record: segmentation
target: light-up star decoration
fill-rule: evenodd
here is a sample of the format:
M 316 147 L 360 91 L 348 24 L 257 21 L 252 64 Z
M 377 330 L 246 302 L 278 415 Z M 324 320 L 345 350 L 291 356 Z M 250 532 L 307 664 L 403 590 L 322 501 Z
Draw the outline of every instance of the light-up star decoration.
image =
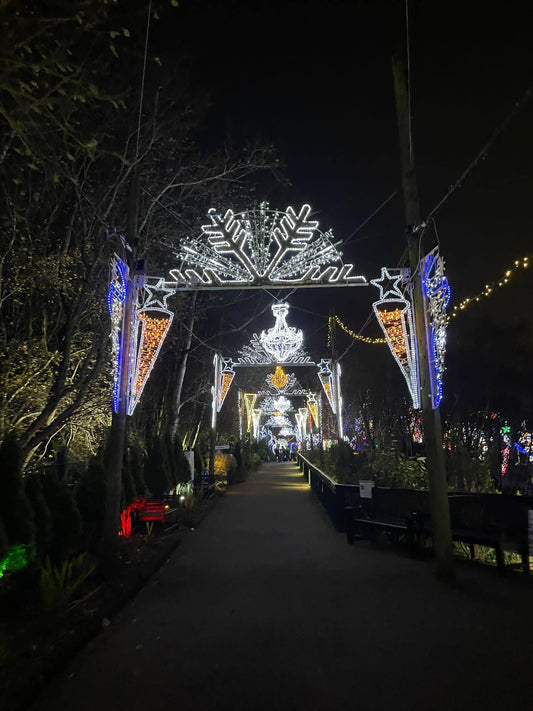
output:
M 214 209 L 208 210 L 209 224 L 202 226 L 202 234 L 198 237 L 183 242 L 177 255 L 182 265 L 170 273 L 179 288 L 211 288 L 224 287 L 255 288 L 263 286 L 286 286 L 294 284 L 319 285 L 366 285 L 366 278 L 352 275 L 353 265 L 343 263 L 342 255 L 331 231 L 320 232 L 318 221 L 310 219 L 311 207 L 306 204 L 297 211 L 288 206 L 285 212 L 270 209 L 268 203 L 262 203 L 257 207 L 239 214 L 228 209 L 223 215 Z
M 128 370 L 128 384 L 126 410 L 128 415 L 132 415 L 141 396 L 149 376 L 158 356 L 173 319 L 173 313 L 167 308 L 167 298 L 176 292 L 164 279 L 157 277 L 146 277 L 136 274 L 133 280 L 129 278 L 129 271 L 125 262 L 115 254 L 111 262 L 111 277 L 107 300 L 111 319 L 111 331 L 114 381 L 113 390 L 113 411 L 117 413 L 120 376 L 121 348 L 127 348 Z M 124 314 L 124 306 L 128 289 L 134 288 L 129 343 L 122 343 L 122 330 Z
M 262 331 L 260 337 L 260 342 L 263 348 L 271 357 L 275 362 L 287 362 L 301 348 L 303 341 L 303 332 L 293 327 L 289 327 L 286 321 L 289 309 L 289 305 L 285 303 L 272 304 L 272 311 L 276 320 L 275 325 L 267 331 Z
M 317 364 L 318 370 L 318 376 L 319 378 L 333 413 L 336 414 L 337 410 L 335 394 L 335 386 L 331 360 L 327 359 L 323 359 Z
M 438 248 L 434 248 L 420 263 L 420 267 L 422 274 L 422 286 L 424 297 L 428 350 L 430 366 L 432 408 L 437 408 L 442 398 L 444 365 L 446 349 L 446 332 L 447 322 L 446 311 L 450 298 L 451 293 L 447 277 L 445 275 L 444 259 L 439 255 Z
M 369 282 L 380 289 L 380 297 L 373 305 L 373 309 L 383 331 L 391 352 L 397 363 L 407 384 L 412 399 L 413 407 L 420 408 L 420 396 L 417 348 L 412 305 L 411 301 L 407 299 L 402 289 L 401 285 L 406 276 L 404 271 L 396 270 L 396 273 L 391 275 L 391 270 L 384 267 L 381 270 L 381 277 Z
M 161 308 L 168 311 L 167 299 L 177 292 L 173 287 L 171 282 L 167 282 L 163 278 L 157 277 L 145 277 L 144 284 L 144 299 L 143 308 Z
M 311 414 L 314 423 L 316 427 L 319 427 L 319 407 L 316 393 L 309 392 L 307 398 L 307 406 Z
M 169 288 L 164 280 L 158 277 L 146 277 L 144 281 L 144 287 L 137 290 L 137 298 L 133 309 L 131 331 L 128 415 L 132 415 L 140 399 L 147 382 L 170 328 L 173 318 L 173 313 L 167 308 L 167 300 L 176 290 Z
M 222 406 L 227 395 L 235 374 L 233 361 L 229 358 L 221 358 L 218 375 L 217 400 L 217 413 L 221 410 Z

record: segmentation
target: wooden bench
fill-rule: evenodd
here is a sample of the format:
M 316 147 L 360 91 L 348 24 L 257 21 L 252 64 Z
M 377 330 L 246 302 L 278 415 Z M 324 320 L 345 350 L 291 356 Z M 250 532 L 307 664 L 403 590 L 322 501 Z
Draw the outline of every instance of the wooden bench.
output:
M 378 518 L 371 518 L 360 508 L 347 507 L 347 515 L 346 531 L 348 544 L 352 544 L 356 539 L 368 539 L 374 542 L 377 532 L 384 531 L 391 534 L 392 539 L 397 543 L 402 536 L 411 550 L 418 548 L 420 530 L 419 519 L 416 513 L 407 514 L 403 517 L 398 517 L 383 515 Z
M 529 557 L 527 519 L 527 508 L 532 504 L 523 497 L 507 497 L 497 494 L 458 494 L 448 496 L 450 509 L 451 535 L 453 541 L 464 543 L 469 546 L 470 557 L 475 558 L 475 545 L 490 547 L 495 551 L 497 568 L 502 573 L 505 568 L 505 550 L 520 554 L 523 572 L 529 573 Z M 429 508 L 428 492 L 376 488 L 373 492 L 372 500 L 361 500 L 360 507 L 346 507 L 346 527 L 348 544 L 359 538 L 374 539 L 379 530 L 388 531 L 396 542 L 403 535 L 412 551 L 419 548 L 423 536 L 432 537 L 433 533 Z
M 371 499 L 360 499 L 360 505 L 355 507 L 349 507 L 345 509 L 347 516 L 346 525 L 347 539 L 350 544 L 357 538 L 368 538 L 373 541 L 380 530 L 390 533 L 393 540 L 398 543 L 400 537 L 404 537 L 409 547 L 413 550 L 418 546 L 425 514 L 428 509 L 429 503 L 427 492 L 404 489 L 394 489 L 375 487 Z
M 505 570 L 505 550 L 520 554 L 523 572 L 529 573 L 529 558 L 527 520 L 527 503 L 518 498 L 492 494 L 478 495 L 461 495 L 449 496 L 451 528 L 452 540 L 468 544 L 471 559 L 475 557 L 475 545 L 487 546 L 495 551 L 496 562 L 499 573 Z

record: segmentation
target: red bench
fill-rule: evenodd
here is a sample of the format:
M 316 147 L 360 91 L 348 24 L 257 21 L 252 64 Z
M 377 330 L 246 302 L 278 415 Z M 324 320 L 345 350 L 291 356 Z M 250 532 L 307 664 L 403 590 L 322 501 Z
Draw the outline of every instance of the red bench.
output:
M 148 535 L 151 535 L 153 528 L 155 522 L 160 521 L 164 526 L 165 514 L 165 508 L 167 508 L 164 502 L 160 500 L 156 500 L 152 501 L 146 501 L 139 510 L 138 515 L 138 520 L 146 522 L 147 531 Z

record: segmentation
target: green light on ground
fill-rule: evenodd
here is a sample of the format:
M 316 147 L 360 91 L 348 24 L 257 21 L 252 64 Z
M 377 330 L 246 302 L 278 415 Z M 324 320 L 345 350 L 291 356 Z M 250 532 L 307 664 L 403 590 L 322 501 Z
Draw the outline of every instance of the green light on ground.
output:
M 6 572 L 14 572 L 26 567 L 30 559 L 30 546 L 22 544 L 17 544 L 10 547 L 5 557 L 0 560 L 0 580 Z

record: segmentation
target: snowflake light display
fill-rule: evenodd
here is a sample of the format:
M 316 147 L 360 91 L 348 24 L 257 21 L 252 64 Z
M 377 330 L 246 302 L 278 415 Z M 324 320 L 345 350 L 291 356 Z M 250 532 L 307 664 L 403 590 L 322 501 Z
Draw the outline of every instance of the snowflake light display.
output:
M 230 209 L 223 215 L 212 209 L 208 212 L 210 224 L 204 225 L 200 236 L 183 243 L 177 255 L 183 264 L 170 272 L 179 288 L 208 288 L 225 287 L 256 288 L 260 286 L 285 286 L 294 284 L 335 285 L 366 285 L 365 277 L 352 275 L 353 264 L 343 264 L 342 255 L 331 231 L 320 232 L 317 221 L 309 219 L 311 207 L 304 204 L 298 213 L 290 206 L 284 212 L 270 209 L 267 203 L 261 203 L 258 207 L 242 213 L 235 213 Z
M 445 274 L 444 259 L 439 255 L 438 248 L 434 248 L 420 263 L 425 310 L 426 328 L 430 366 L 431 384 L 431 395 L 433 408 L 437 408 L 442 398 L 444 365 L 446 349 L 446 330 L 447 322 L 446 309 L 450 299 L 450 288 Z
M 272 358 L 276 362 L 286 362 L 301 348 L 303 341 L 303 332 L 293 327 L 289 327 L 286 321 L 289 309 L 289 305 L 285 303 L 272 304 L 272 311 L 276 320 L 274 327 L 265 332 L 261 332 L 260 341 L 263 348 Z
M 382 329 L 392 354 L 396 361 L 406 382 L 415 408 L 420 408 L 420 395 L 417 348 L 412 305 L 411 301 L 407 299 L 401 289 L 400 283 L 404 277 L 402 272 L 391 275 L 388 269 L 383 267 L 381 271 L 381 277 L 369 282 L 380 289 L 380 299 L 373 303 L 373 309 Z

